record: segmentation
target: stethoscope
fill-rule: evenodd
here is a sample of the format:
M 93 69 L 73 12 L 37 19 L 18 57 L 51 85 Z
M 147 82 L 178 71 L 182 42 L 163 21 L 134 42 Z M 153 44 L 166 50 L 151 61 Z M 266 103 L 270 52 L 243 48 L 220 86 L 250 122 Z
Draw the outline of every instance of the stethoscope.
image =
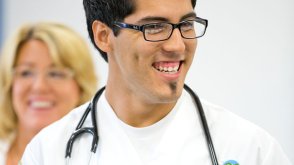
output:
M 72 152 L 73 144 L 76 139 L 77 138 L 84 134 L 90 134 L 93 136 L 91 148 L 92 155 L 95 154 L 97 149 L 99 138 L 97 126 L 96 115 L 97 108 L 96 107 L 98 101 L 101 95 L 105 89 L 105 85 L 97 92 L 93 98 L 93 99 L 89 104 L 81 118 L 75 130 L 70 137 L 67 143 L 65 156 L 67 164 L 68 164 Z M 196 105 L 198 110 L 205 135 L 211 160 L 213 165 L 218 165 L 218 163 L 216 153 L 213 144 L 208 126 L 206 119 L 201 102 L 200 101 L 200 100 L 193 90 L 185 84 L 184 88 L 192 97 Z M 82 127 L 87 117 L 91 111 L 91 115 L 92 127 Z

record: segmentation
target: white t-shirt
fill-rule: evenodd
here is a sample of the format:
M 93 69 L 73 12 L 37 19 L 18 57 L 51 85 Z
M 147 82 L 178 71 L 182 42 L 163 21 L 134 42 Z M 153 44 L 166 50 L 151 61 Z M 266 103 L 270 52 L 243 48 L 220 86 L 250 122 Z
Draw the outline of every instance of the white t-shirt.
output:
M 70 164 L 74 164 L 125 165 L 194 165 L 198 164 L 205 165 L 212 165 L 207 145 L 198 112 L 189 94 L 185 90 L 173 110 L 167 116 L 157 123 L 148 127 L 142 128 L 134 128 L 127 125 L 117 118 L 111 107 L 107 101 L 103 93 L 97 105 L 98 112 L 97 115 L 99 138 L 97 153 L 91 156 L 90 151 L 92 140 L 91 134 L 84 134 L 74 142 Z M 229 161 L 235 161 L 242 165 L 291 165 L 278 143 L 267 133 L 262 129 L 222 108 L 215 106 L 203 101 L 202 103 L 204 109 L 219 163 L 221 165 Z M 25 151 L 22 161 L 22 165 L 50 165 L 54 164 L 59 165 L 65 164 L 65 150 L 68 139 L 73 132 L 88 104 L 86 104 L 69 113 L 64 118 L 44 129 L 30 142 Z M 91 118 L 89 114 L 84 126 L 91 126 Z
M 148 162 L 152 160 L 153 159 L 153 155 L 156 154 L 157 147 L 160 143 L 163 136 L 168 128 L 169 123 L 172 122 L 173 118 L 175 117 L 178 110 L 179 109 L 180 101 L 178 101 L 175 107 L 168 115 L 158 122 L 150 126 L 141 128 L 133 127 L 127 124 L 120 120 L 120 124 L 123 129 L 130 140 L 132 145 L 133 145 L 140 158 L 142 162 Z M 115 114 L 113 113 L 113 118 L 116 118 Z M 149 154 L 152 153 L 154 154 Z

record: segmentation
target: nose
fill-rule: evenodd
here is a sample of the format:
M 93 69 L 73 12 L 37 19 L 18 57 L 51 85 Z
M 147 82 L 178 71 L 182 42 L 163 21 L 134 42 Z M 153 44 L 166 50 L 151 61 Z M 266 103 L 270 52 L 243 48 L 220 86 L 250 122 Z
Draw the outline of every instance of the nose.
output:
M 48 90 L 50 85 L 48 80 L 46 79 L 46 75 L 42 74 L 39 74 L 35 76 L 33 81 L 32 84 L 32 89 L 36 91 L 41 92 Z
M 186 46 L 184 42 L 184 38 L 182 37 L 179 29 L 177 28 L 175 28 L 172 33 L 172 34 L 168 40 L 164 41 L 163 48 L 166 52 L 183 53 L 185 50 Z

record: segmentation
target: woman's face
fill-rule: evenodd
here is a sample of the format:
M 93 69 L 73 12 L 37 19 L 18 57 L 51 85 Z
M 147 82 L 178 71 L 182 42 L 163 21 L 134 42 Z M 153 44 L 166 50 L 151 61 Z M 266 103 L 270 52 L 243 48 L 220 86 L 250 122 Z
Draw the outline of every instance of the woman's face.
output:
M 59 119 L 65 115 L 79 103 L 81 92 L 77 83 L 73 78 L 73 72 L 67 68 L 56 67 L 52 60 L 47 47 L 44 43 L 38 40 L 28 40 L 20 49 L 16 61 L 14 72 L 14 77 L 12 87 L 12 97 L 13 107 L 19 120 L 18 127 L 27 131 L 33 131 L 37 133 L 42 128 Z

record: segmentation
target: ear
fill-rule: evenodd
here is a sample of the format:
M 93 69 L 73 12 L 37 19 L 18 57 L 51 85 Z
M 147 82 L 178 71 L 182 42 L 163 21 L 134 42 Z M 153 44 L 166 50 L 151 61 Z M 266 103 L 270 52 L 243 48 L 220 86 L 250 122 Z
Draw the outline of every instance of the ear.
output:
M 110 48 L 110 36 L 112 32 L 112 30 L 105 24 L 100 21 L 96 20 L 95 20 L 92 25 L 92 29 L 95 43 L 98 48 L 105 52 L 109 52 Z

